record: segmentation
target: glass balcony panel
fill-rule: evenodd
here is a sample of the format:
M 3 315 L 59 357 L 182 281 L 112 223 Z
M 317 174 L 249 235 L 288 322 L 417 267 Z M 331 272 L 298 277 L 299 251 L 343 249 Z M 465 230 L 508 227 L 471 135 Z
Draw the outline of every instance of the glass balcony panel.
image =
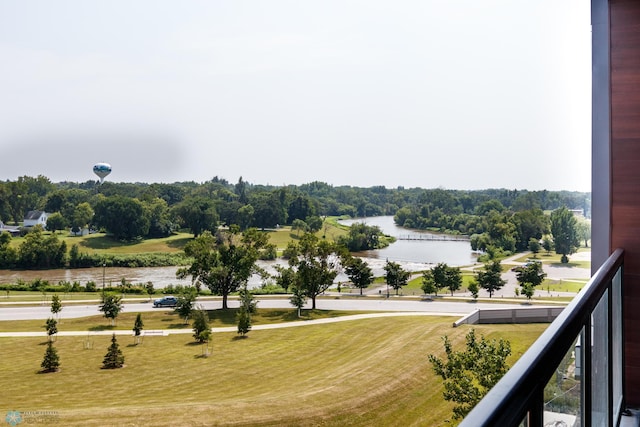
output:
M 591 370 L 592 391 L 591 394 L 592 401 L 591 414 L 592 425 L 595 427 L 608 425 L 608 409 L 609 404 L 608 393 L 609 376 L 608 339 L 609 332 L 608 327 L 608 304 L 609 292 L 606 290 L 592 314 L 592 333 L 591 338 L 592 342 L 591 355 L 592 359 Z
M 612 281 L 612 337 L 611 335 L 613 374 L 612 383 L 612 387 L 614 410 L 612 413 L 612 425 L 615 425 L 618 418 L 618 414 L 622 411 L 623 397 L 623 364 L 622 345 L 623 341 L 622 324 L 622 270 L 618 269 L 617 273 Z
M 580 339 L 577 336 L 570 349 L 565 355 L 560 364 L 555 370 L 544 390 L 544 411 L 543 415 L 544 425 L 556 425 L 579 426 L 582 402 L 582 387 L 581 370 L 582 364 L 580 359 L 581 353 Z

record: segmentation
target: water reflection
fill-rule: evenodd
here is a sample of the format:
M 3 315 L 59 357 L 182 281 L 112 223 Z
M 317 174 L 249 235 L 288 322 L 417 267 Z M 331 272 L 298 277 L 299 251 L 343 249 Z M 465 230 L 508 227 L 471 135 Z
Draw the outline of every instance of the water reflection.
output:
M 123 278 L 128 282 L 138 284 L 152 283 L 157 290 L 172 285 L 188 286 L 192 283 L 190 278 L 180 280 L 175 277 L 179 267 L 152 267 L 134 268 L 112 267 L 98 268 L 45 270 L 31 271 L 0 270 L 0 283 L 15 283 L 19 280 L 27 282 L 37 279 L 45 280 L 57 285 L 60 281 L 77 282 L 84 286 L 88 281 L 94 281 L 99 290 L 103 284 L 107 286 L 119 284 Z M 357 253 L 355 255 L 365 258 L 376 276 L 384 275 L 384 265 L 387 259 L 399 263 L 408 271 L 418 271 L 426 269 L 432 264 L 443 262 L 453 266 L 471 265 L 477 260 L 468 241 L 436 241 L 414 240 L 398 240 L 387 248 Z M 383 216 L 340 221 L 345 224 L 356 222 L 365 222 L 370 225 L 378 225 L 385 234 L 396 236 L 412 234 L 419 235 L 435 235 L 427 232 L 408 230 L 394 225 L 392 216 Z M 257 264 L 271 274 L 277 274 L 274 265 L 279 264 L 287 265 L 282 259 L 275 261 L 261 261 Z M 249 281 L 249 288 L 260 287 L 265 280 L 255 274 Z M 341 272 L 335 281 L 343 282 L 349 279 Z
M 472 252 L 469 241 L 412 240 L 398 240 L 385 249 L 361 252 L 354 255 L 373 259 L 394 261 L 409 266 L 417 263 L 421 266 L 443 262 L 451 266 L 461 266 L 473 264 L 477 261 L 477 255 Z M 396 237 L 403 236 L 438 237 L 442 235 L 423 231 L 405 229 L 394 224 L 392 216 L 381 216 L 379 217 L 360 218 L 349 220 L 343 220 L 339 223 L 350 225 L 356 222 L 364 222 L 369 225 L 378 226 L 384 233 Z

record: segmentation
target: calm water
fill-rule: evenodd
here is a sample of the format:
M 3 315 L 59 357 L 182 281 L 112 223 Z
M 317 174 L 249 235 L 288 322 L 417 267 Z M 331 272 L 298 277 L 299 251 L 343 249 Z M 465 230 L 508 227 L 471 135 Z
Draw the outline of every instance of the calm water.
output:
M 105 268 L 99 268 L 47 270 L 33 271 L 0 270 L 0 283 L 14 283 L 19 279 L 27 282 L 40 278 L 56 285 L 59 281 L 79 282 L 82 286 L 88 281 L 94 281 L 99 288 L 104 282 L 107 286 L 119 284 L 123 278 L 134 284 L 152 282 L 158 290 L 171 284 L 187 286 L 191 284 L 190 278 L 182 280 L 176 278 L 177 267 L 120 268 L 121 267 Z M 417 271 L 425 269 L 425 265 L 443 262 L 453 266 L 472 265 L 476 260 L 468 241 L 433 241 L 399 240 L 388 247 L 380 250 L 360 252 L 354 255 L 365 258 L 376 276 L 384 275 L 383 267 L 387 259 L 401 264 L 407 271 Z M 394 236 L 417 235 L 435 235 L 425 232 L 408 230 L 394 225 L 392 216 L 383 216 L 340 221 L 345 224 L 360 222 L 379 226 L 384 233 Z M 259 265 L 270 273 L 275 274 L 274 264 L 283 262 L 283 260 L 267 262 L 260 261 Z M 249 280 L 249 288 L 259 287 L 263 280 L 257 275 Z M 336 282 L 349 280 L 343 273 L 336 278 Z
M 477 255 L 472 252 L 469 241 L 407 240 L 398 240 L 388 247 L 380 250 L 366 251 L 356 254 L 363 257 L 381 260 L 388 260 L 410 265 L 416 263 L 422 265 L 443 262 L 451 266 L 460 266 L 472 264 L 476 262 Z M 386 234 L 396 237 L 401 236 L 442 237 L 441 235 L 423 231 L 405 229 L 394 224 L 392 216 L 381 216 L 379 217 L 359 218 L 351 220 L 339 221 L 344 224 L 350 225 L 355 222 L 364 222 L 368 225 L 377 226 Z

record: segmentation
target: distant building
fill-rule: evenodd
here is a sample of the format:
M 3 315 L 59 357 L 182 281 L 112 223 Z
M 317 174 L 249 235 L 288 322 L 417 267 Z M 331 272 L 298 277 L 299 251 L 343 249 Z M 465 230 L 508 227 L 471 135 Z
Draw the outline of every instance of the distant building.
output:
M 15 226 L 9 226 L 5 225 L 0 219 L 0 234 L 3 232 L 7 232 L 11 234 L 13 236 L 18 236 L 20 233 L 19 227 Z
M 43 211 L 34 210 L 28 212 L 24 218 L 24 222 L 23 223 L 24 227 L 32 227 L 38 224 L 42 225 L 42 227 L 46 229 L 46 224 L 49 214 Z

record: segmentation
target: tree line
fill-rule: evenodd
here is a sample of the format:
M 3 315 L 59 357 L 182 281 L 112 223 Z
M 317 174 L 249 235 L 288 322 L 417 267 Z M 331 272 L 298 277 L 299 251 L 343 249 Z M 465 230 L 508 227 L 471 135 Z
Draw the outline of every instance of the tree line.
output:
M 68 227 L 78 229 L 88 226 L 107 228 L 117 239 L 128 239 L 165 236 L 178 229 L 188 229 L 196 236 L 219 225 L 237 225 L 243 230 L 251 227 L 262 228 L 296 224 L 300 228 L 318 229 L 321 225 L 317 218 L 325 216 L 339 216 L 362 217 L 384 215 L 395 215 L 397 224 L 411 228 L 435 228 L 469 234 L 479 232 L 478 225 L 466 216 L 481 215 L 492 210 L 502 212 L 506 209 L 517 212 L 535 209 L 552 210 L 562 206 L 584 209 L 588 217 L 590 193 L 559 191 L 498 190 L 494 189 L 469 191 L 437 189 L 405 188 L 334 186 L 321 182 L 298 185 L 275 186 L 251 184 L 240 178 L 235 184 L 217 177 L 202 183 L 191 182 L 161 183 L 120 183 L 106 182 L 101 185 L 94 181 L 82 183 L 65 182 L 53 183 L 46 176 L 35 177 L 23 176 L 14 181 L 0 182 L 0 220 L 7 224 L 19 224 L 29 210 L 42 210 L 55 215 L 49 228 L 60 230 Z

